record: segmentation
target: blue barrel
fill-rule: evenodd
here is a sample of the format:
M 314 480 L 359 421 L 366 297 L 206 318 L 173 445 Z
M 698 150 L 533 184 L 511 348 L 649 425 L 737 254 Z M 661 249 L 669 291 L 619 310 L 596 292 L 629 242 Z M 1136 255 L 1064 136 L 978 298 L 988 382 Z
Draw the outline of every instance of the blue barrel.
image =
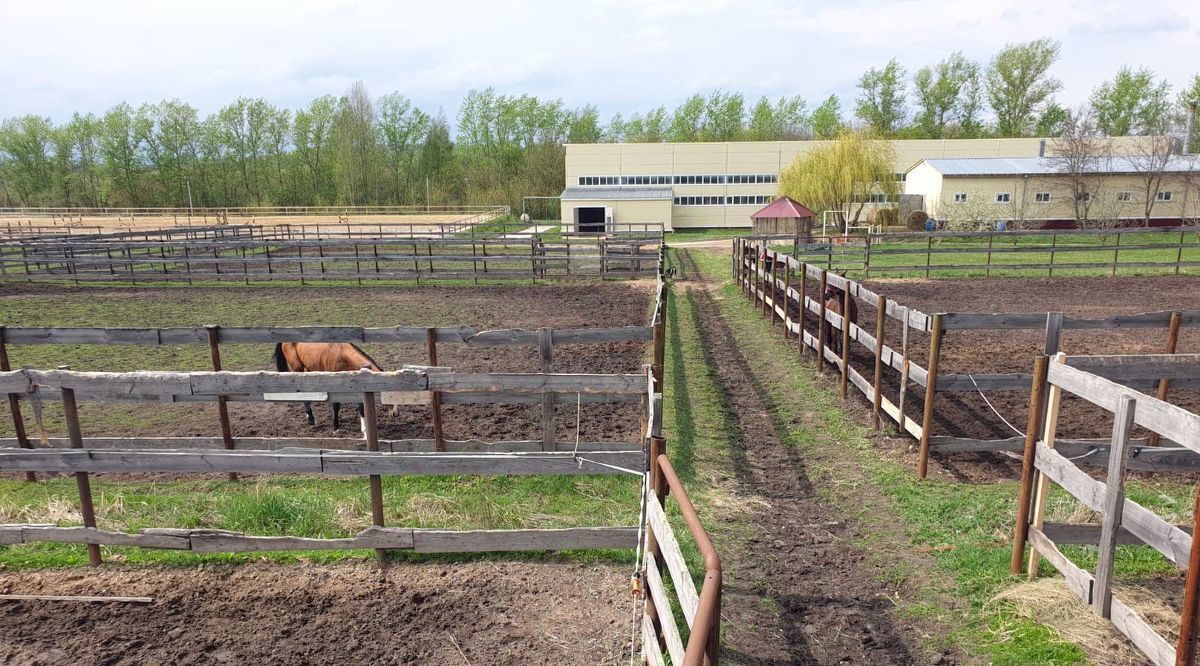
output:
M 1007 220 L 996 220 L 996 230 L 1002 232 L 1006 231 L 1007 225 Z
M 925 221 L 925 230 L 928 232 L 932 232 L 936 230 L 936 221 L 932 218 L 930 218 Z

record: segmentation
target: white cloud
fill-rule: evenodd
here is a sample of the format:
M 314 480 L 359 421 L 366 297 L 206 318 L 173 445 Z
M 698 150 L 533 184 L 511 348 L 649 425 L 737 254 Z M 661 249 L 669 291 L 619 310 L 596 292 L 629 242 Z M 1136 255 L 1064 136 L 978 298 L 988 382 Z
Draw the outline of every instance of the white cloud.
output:
M 562 98 L 570 105 L 594 103 L 606 114 L 676 104 L 690 93 L 719 88 L 773 96 L 799 94 L 814 104 L 834 92 L 850 107 L 861 71 L 896 56 L 911 72 L 958 49 L 983 62 L 1006 43 L 1050 35 L 1063 41 L 1063 58 L 1053 71 L 1066 85 L 1060 99 L 1074 105 L 1123 64 L 1149 67 L 1179 86 L 1195 71 L 1195 46 L 1200 28 L 1200 4 L 1190 0 L 1016 2 L 958 2 L 926 0 L 789 1 L 601 0 L 580 4 L 539 0 L 497 3 L 451 0 L 429 3 L 217 0 L 201 4 L 112 0 L 108 2 L 6 3 L 0 9 L 5 34 L 0 49 L 0 117 L 34 112 L 62 120 L 75 110 L 101 112 L 120 101 L 143 102 L 178 97 L 209 113 L 240 95 L 262 96 L 282 106 L 298 107 L 319 94 L 339 93 L 360 77 L 375 94 L 399 90 L 430 111 L 442 107 L 452 119 L 462 96 L 472 86 Z

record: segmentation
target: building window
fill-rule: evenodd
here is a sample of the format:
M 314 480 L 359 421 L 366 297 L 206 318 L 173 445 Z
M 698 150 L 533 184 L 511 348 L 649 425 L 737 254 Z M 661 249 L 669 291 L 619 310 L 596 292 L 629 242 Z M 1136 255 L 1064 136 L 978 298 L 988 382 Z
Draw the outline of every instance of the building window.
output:
M 995 203 L 1009 203 L 1011 200 L 1011 193 L 1005 192 L 999 192 L 995 194 Z
M 967 201 L 968 197 L 967 193 L 960 192 L 958 193 L 954 193 L 953 198 L 953 203 L 964 203 Z
M 1173 200 L 1173 191 L 1160 191 L 1156 193 L 1155 201 L 1160 202 L 1169 202 Z
M 1050 203 L 1052 198 L 1051 193 L 1049 192 L 1037 192 L 1034 199 L 1035 203 Z
M 1081 192 L 1076 195 L 1076 201 L 1082 203 L 1090 203 L 1093 197 L 1091 192 Z
M 1130 202 L 1133 200 L 1131 191 L 1121 191 L 1117 193 L 1116 200 L 1119 202 Z

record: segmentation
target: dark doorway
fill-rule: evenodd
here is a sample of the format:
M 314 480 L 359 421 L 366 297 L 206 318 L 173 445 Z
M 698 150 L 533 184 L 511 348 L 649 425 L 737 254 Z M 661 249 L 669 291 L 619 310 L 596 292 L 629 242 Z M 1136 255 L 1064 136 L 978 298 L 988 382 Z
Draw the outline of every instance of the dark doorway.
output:
M 604 233 L 606 230 L 605 219 L 605 207 L 579 207 L 575 209 L 576 211 L 576 232 L 581 233 Z

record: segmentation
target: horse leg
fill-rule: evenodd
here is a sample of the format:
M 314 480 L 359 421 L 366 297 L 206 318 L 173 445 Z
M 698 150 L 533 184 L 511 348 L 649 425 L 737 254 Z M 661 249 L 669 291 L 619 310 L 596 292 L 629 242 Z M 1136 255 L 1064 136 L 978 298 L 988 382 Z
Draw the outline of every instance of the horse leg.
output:
M 333 432 L 336 434 L 340 432 L 340 403 L 332 403 L 333 417 Z
M 315 419 L 310 402 L 303 402 L 306 415 L 307 421 L 310 427 L 315 427 Z
M 366 430 L 365 411 L 365 407 L 363 403 L 358 403 L 357 409 L 360 419 L 360 426 L 362 434 L 364 439 L 366 439 Z

